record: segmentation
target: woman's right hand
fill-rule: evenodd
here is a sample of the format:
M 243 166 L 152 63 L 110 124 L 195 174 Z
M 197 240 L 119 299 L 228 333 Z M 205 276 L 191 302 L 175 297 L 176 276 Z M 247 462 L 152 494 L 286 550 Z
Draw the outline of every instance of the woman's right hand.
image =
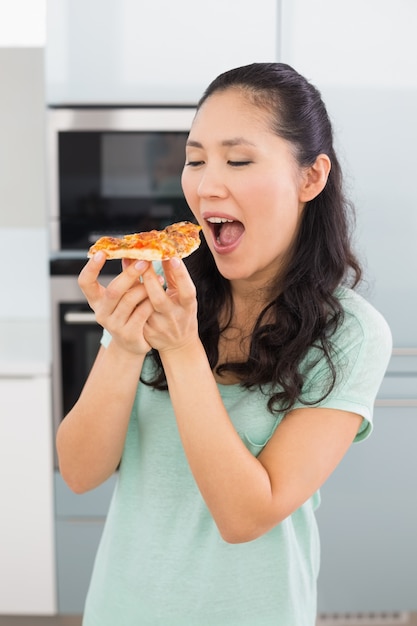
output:
M 140 277 L 150 264 L 145 261 L 123 262 L 123 271 L 105 287 L 98 281 L 100 272 L 104 265 L 106 258 L 104 253 L 99 252 L 90 259 L 81 272 L 78 279 L 78 283 L 96 317 L 97 322 L 112 335 L 112 340 L 125 350 L 140 355 L 145 354 L 152 348 L 143 336 L 143 328 L 153 309 Z

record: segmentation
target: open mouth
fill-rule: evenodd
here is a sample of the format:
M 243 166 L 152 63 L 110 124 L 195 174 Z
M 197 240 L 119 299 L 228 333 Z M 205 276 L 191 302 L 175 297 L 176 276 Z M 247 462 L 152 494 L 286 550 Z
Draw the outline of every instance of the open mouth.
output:
M 238 242 L 243 234 L 244 230 L 245 230 L 243 224 L 239 221 L 221 217 L 210 217 L 206 219 L 210 226 L 216 248 L 221 248 L 228 249 L 235 246 Z

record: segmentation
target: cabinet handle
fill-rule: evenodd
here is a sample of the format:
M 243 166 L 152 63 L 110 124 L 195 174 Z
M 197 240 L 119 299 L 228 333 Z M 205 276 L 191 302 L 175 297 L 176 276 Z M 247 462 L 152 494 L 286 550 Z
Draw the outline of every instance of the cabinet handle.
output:
M 386 399 L 377 399 L 375 402 L 375 407 L 388 407 L 405 408 L 417 407 L 417 398 L 408 398 L 410 399 L 402 398 L 388 398 Z
M 64 321 L 68 324 L 88 324 L 97 323 L 94 312 L 74 312 L 69 311 L 64 314 Z
M 392 355 L 395 356 L 417 356 L 417 348 L 410 347 L 406 348 L 396 348 L 394 347 L 392 351 Z

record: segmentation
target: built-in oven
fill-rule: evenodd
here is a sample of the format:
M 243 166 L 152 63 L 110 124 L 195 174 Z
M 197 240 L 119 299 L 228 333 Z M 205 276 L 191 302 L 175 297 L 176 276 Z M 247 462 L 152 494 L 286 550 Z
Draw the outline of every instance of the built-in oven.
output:
M 51 323 L 53 340 L 52 345 L 53 368 L 52 379 L 54 431 L 56 431 L 61 421 L 69 411 L 79 396 L 98 351 L 103 330 L 96 321 L 94 312 L 89 307 L 78 285 L 77 277 L 84 261 L 72 259 L 62 259 L 51 262 Z M 109 266 L 100 280 L 103 284 L 107 284 L 119 269 L 115 264 L 121 262 L 109 261 Z
M 163 227 L 176 221 L 193 219 L 183 196 L 180 179 L 185 157 L 185 143 L 195 110 L 190 107 L 127 107 L 123 108 L 60 107 L 48 109 L 48 151 L 50 254 L 50 280 L 53 360 L 52 367 L 54 431 L 78 398 L 98 350 L 102 331 L 78 286 L 77 277 L 85 262 L 88 248 L 97 238 L 106 234 L 117 235 Z M 120 261 L 107 261 L 100 281 L 107 282 L 120 271 Z
M 115 235 L 166 227 L 169 223 L 192 218 L 182 192 L 180 179 L 185 157 L 185 143 L 194 112 L 192 107 L 58 108 L 48 109 L 49 212 L 52 254 L 83 252 L 100 236 L 108 234 Z

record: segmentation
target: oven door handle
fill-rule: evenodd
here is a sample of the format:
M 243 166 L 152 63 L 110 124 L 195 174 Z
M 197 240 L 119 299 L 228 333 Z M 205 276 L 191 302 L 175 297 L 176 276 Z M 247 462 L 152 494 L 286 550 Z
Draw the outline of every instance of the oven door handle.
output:
M 65 323 L 73 325 L 80 324 L 97 324 L 94 312 L 90 312 L 86 311 L 87 312 L 73 311 L 67 311 L 64 315 L 64 319 Z

